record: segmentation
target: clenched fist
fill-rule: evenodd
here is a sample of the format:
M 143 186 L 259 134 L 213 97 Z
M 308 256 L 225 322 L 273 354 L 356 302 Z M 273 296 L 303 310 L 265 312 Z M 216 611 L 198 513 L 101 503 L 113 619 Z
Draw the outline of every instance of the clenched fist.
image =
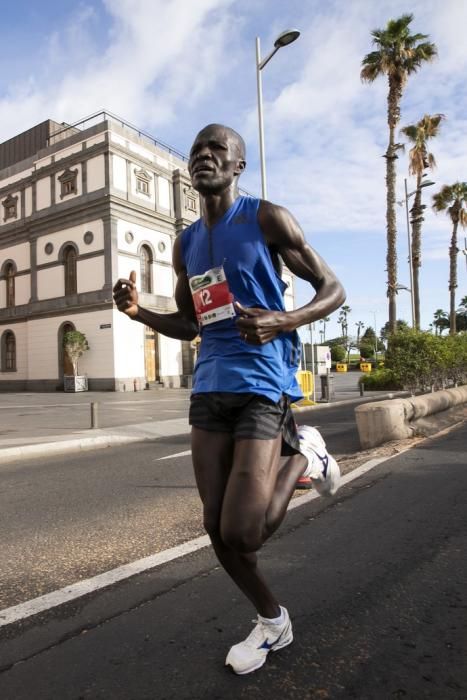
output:
M 129 279 L 120 278 L 113 287 L 113 297 L 118 310 L 126 314 L 130 317 L 135 317 L 138 313 L 138 295 L 136 287 L 136 273 L 133 269 L 130 273 Z

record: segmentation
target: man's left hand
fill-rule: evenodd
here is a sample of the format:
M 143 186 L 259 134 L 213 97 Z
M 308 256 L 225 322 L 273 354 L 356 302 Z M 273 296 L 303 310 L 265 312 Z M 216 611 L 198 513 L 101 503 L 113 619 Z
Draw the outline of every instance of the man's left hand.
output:
M 239 316 L 236 321 L 239 332 L 243 340 L 249 344 L 258 345 L 262 345 L 276 338 L 280 332 L 293 330 L 287 322 L 287 316 L 286 312 L 280 311 L 273 311 L 265 309 L 253 307 L 245 308 L 240 303 L 235 302 L 235 308 Z

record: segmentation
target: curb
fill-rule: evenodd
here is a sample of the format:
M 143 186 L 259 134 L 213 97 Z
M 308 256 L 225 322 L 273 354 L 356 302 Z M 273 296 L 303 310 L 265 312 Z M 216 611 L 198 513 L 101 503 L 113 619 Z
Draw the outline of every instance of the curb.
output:
M 323 402 L 317 402 L 316 404 L 309 406 L 303 406 L 297 405 L 292 407 L 292 410 L 299 413 L 320 408 L 326 408 L 338 406 L 363 403 L 367 402 L 372 403 L 373 401 L 386 400 L 391 400 L 397 398 L 403 398 L 410 395 L 410 392 L 406 391 L 396 391 L 376 396 L 366 395 L 356 398 L 344 399 L 339 401 Z

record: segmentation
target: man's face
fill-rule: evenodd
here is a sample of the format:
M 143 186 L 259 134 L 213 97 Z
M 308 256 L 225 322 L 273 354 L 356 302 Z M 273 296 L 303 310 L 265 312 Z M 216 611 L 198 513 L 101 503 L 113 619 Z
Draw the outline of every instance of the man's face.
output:
M 234 136 L 229 130 L 222 127 L 208 127 L 200 132 L 194 142 L 190 154 L 188 165 L 193 187 L 202 194 L 219 193 L 228 188 L 245 167 L 245 162 L 239 148 L 237 141 Z

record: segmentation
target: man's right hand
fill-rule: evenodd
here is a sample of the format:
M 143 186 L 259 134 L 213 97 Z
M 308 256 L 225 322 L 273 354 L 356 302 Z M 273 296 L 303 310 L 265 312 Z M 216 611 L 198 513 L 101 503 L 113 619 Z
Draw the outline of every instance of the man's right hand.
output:
M 138 313 L 138 294 L 136 288 L 136 272 L 131 270 L 129 279 L 120 278 L 113 287 L 113 297 L 118 310 L 126 314 L 133 319 Z

